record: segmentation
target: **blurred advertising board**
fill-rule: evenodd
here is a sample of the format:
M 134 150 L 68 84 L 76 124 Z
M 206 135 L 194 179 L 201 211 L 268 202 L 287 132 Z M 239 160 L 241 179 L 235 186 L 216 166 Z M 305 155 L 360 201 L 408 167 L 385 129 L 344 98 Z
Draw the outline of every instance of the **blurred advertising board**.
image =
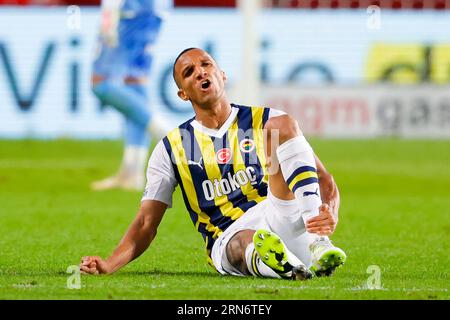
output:
M 450 12 L 425 10 L 413 11 L 380 11 L 376 17 L 364 10 L 321 10 L 307 11 L 272 9 L 263 12 L 259 25 L 261 37 L 261 81 L 264 89 L 260 102 L 295 113 L 311 135 L 328 136 L 366 136 L 389 135 L 428 137 L 449 137 L 447 85 L 450 81 Z M 94 57 L 100 16 L 99 8 L 24 8 L 0 7 L 0 137 L 15 138 L 31 137 L 40 138 L 70 137 L 92 139 L 121 137 L 122 120 L 114 110 L 100 106 L 90 89 L 91 64 Z M 155 55 L 149 90 L 152 106 L 159 112 L 179 122 L 192 116 L 191 104 L 180 101 L 171 73 L 173 61 L 180 51 L 188 47 L 200 47 L 208 50 L 227 74 L 230 88 L 240 79 L 243 23 L 237 9 L 186 9 L 173 10 L 164 26 L 158 42 L 152 49 Z M 341 117 L 339 109 L 364 102 L 360 116 L 354 116 L 355 127 L 332 122 L 333 117 Z
M 450 138 L 450 86 L 425 85 L 417 86 L 387 85 L 372 85 L 353 87 L 335 86 L 310 88 L 294 86 L 268 87 L 263 90 L 265 104 L 284 110 L 297 119 L 304 134 L 310 136 L 315 136 L 343 138 L 365 138 L 381 136 L 391 136 L 417 138 Z

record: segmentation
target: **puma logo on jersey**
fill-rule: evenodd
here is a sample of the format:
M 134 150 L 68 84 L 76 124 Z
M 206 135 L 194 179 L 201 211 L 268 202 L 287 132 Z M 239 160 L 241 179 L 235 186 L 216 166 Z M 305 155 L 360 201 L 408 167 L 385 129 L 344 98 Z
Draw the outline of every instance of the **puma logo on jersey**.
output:
M 203 161 L 203 157 L 202 156 L 198 162 L 197 162 L 190 160 L 188 160 L 188 165 L 194 165 L 200 167 L 201 170 L 203 170 L 202 161 Z
M 311 192 L 307 191 L 303 192 L 303 196 L 306 197 L 306 196 L 315 195 L 319 197 L 318 191 L 317 187 L 315 192 Z
M 207 180 L 203 181 L 202 186 L 206 201 L 210 201 L 217 197 L 227 195 L 250 182 L 251 186 L 257 184 L 257 176 L 255 168 L 250 166 L 243 170 L 238 170 L 233 176 L 229 171 L 226 177 L 221 179 Z

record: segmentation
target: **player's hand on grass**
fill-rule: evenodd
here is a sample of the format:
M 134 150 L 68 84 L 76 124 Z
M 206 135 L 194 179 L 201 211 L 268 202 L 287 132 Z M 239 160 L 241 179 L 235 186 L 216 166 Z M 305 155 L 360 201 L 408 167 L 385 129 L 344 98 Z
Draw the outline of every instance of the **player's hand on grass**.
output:
M 97 256 L 87 256 L 82 258 L 80 265 L 80 269 L 81 273 L 90 274 L 105 274 L 110 273 L 109 270 L 107 263 L 101 257 Z
M 322 204 L 319 208 L 319 214 L 316 216 L 308 220 L 306 224 L 306 229 L 308 232 L 326 236 L 331 235 L 335 230 L 338 221 L 337 220 L 328 204 Z

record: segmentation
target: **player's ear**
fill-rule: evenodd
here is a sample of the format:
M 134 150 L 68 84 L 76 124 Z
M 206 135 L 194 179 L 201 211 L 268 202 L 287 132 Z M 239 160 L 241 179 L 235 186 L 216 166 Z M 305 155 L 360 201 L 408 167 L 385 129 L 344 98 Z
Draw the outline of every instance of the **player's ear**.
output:
M 189 98 L 182 89 L 179 89 L 177 93 L 180 98 L 185 101 L 188 101 L 189 99 Z
M 224 71 L 222 70 L 221 70 L 223 81 L 226 81 L 227 79 L 227 77 Z

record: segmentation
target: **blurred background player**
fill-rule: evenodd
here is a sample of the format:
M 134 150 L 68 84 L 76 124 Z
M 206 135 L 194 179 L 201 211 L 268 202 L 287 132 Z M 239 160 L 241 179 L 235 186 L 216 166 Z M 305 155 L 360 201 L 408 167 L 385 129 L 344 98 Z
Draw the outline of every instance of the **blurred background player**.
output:
M 149 146 L 153 137 L 158 140 L 166 134 L 171 127 L 151 110 L 147 90 L 147 86 L 152 64 L 152 49 L 159 35 L 164 18 L 172 4 L 172 0 L 103 0 L 102 5 L 102 18 L 97 55 L 93 65 L 92 86 L 93 92 L 100 100 L 103 105 L 111 106 L 121 113 L 125 119 L 124 153 L 121 166 L 115 175 L 92 183 L 90 187 L 94 190 L 104 190 L 114 188 L 120 188 L 130 190 L 142 190 L 145 182 L 145 168 Z

